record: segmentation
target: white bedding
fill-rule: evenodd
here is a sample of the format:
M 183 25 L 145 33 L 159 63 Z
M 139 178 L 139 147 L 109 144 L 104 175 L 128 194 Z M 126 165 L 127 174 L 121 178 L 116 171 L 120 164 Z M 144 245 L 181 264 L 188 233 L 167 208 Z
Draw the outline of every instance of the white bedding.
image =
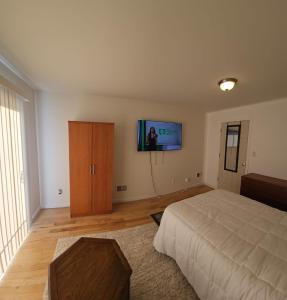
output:
M 173 204 L 167 207 L 162 218 L 160 226 L 154 240 L 154 247 L 158 251 L 174 258 L 180 268 L 201 299 L 217 300 L 234 299 L 269 299 L 287 299 L 287 213 L 270 207 L 242 196 L 222 190 L 215 190 Z

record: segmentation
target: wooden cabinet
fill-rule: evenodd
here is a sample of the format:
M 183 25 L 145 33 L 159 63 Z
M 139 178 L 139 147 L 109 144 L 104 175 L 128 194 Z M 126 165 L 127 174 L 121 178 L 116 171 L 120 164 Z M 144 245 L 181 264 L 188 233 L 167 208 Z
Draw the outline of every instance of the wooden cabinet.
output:
M 112 211 L 112 186 L 113 164 L 114 138 L 114 123 L 101 123 L 87 122 L 69 121 L 69 149 L 70 171 L 70 196 L 71 216 L 81 216 L 102 213 L 108 213 Z
M 253 173 L 249 173 L 241 177 L 241 189 L 240 194 L 247 197 L 284 211 L 287 211 L 287 180 L 271 177 Z

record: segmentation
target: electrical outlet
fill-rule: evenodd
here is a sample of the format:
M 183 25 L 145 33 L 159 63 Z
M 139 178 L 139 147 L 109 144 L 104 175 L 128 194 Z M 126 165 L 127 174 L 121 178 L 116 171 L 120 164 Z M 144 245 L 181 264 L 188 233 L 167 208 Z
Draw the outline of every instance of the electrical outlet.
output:
M 120 185 L 116 187 L 117 192 L 126 191 L 127 190 L 127 186 L 125 185 Z
M 198 172 L 196 175 L 196 176 L 198 179 L 201 175 L 202 174 Z
M 187 177 L 183 180 L 187 183 L 190 181 L 190 178 Z

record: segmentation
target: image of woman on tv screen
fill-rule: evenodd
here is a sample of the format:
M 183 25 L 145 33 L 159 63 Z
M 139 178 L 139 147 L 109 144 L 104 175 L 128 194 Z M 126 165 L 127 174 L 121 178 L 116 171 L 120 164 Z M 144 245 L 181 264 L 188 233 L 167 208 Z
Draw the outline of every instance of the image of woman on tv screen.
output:
M 154 127 L 151 127 L 149 132 L 147 136 L 147 142 L 148 150 L 154 151 L 152 150 L 157 150 L 157 138 L 158 136 Z

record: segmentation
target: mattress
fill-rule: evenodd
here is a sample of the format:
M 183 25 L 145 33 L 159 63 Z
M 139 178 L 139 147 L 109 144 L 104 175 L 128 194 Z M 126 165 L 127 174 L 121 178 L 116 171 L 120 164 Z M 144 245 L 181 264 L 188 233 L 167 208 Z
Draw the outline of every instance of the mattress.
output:
M 169 256 L 174 259 L 189 282 L 202 300 L 247 299 L 267 300 L 272 299 L 280 300 L 287 299 L 287 213 L 276 209 L 242 196 L 224 190 L 215 190 L 172 204 L 167 207 L 163 215 L 159 229 L 154 239 L 154 246 L 156 250 Z

